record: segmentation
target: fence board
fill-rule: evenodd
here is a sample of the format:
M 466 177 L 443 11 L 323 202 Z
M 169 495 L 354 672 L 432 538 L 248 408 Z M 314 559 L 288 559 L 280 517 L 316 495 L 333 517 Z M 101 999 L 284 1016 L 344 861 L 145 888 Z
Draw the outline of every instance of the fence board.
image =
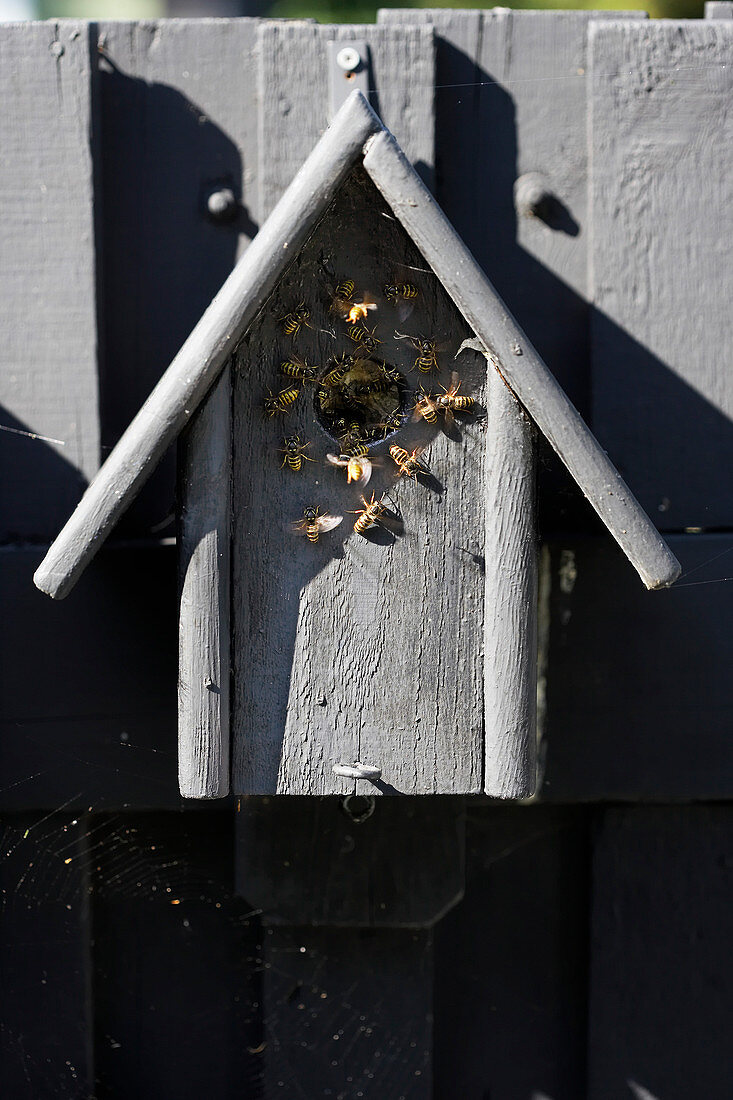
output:
M 100 437 L 98 408 L 96 256 L 94 214 L 94 160 L 98 131 L 93 110 L 93 66 L 89 24 L 69 21 L 3 26 L 0 41 L 0 95 L 7 108 L 0 119 L 0 205 L 4 211 L 0 228 L 0 273 L 3 340 L 0 349 L 0 425 L 17 431 L 27 431 L 62 441 L 48 443 L 0 430 L 0 461 L 5 472 L 0 491 L 1 541 L 51 538 L 68 516 L 99 463 Z
M 267 929 L 263 941 L 266 962 L 263 985 L 265 1050 L 263 1095 L 358 1097 L 401 1097 L 405 1100 L 428 1100 L 432 1095 L 432 1023 L 433 943 L 431 931 L 312 928 Z
M 435 929 L 434 1058 L 435 1096 L 514 1100 L 521 1097 L 585 1100 L 586 1012 L 587 865 L 586 810 L 532 806 L 500 806 L 475 799 L 467 804 L 466 895 Z
M 42 552 L 36 549 L 5 548 L 0 555 L 0 611 L 2 615 L 4 647 L 1 669 L 0 780 L 0 807 L 4 810 L 59 807 L 181 807 L 176 781 L 176 575 L 174 546 L 106 548 L 91 567 L 83 585 L 64 603 L 54 603 L 33 588 L 31 578 Z
M 733 291 L 733 270 L 726 244 L 733 233 L 733 118 L 729 109 L 733 86 L 730 56 L 733 45 L 733 24 L 725 20 L 677 22 L 665 21 L 591 26 L 591 84 L 590 88 L 593 222 L 592 253 L 594 315 L 592 329 L 593 429 L 645 507 L 663 529 L 729 527 L 733 518 L 733 486 L 730 479 L 710 474 L 733 467 L 733 387 L 726 353 L 731 333 L 729 302 Z
M 2 900 L 3 935 L 0 941 L 0 973 L 2 977 L 2 1025 L 0 1029 L 0 1088 L 3 1095 L 19 1100 L 61 1096 L 79 1100 L 96 1094 L 92 1042 L 90 884 L 90 861 L 87 836 L 89 818 L 73 819 L 68 813 L 8 815 L 0 819 L 0 896 Z
M 674 587 L 654 594 L 643 592 L 621 555 L 606 539 L 552 544 L 551 625 L 548 661 L 546 733 L 547 757 L 543 797 L 555 800 L 621 798 L 730 798 L 733 793 L 733 746 L 730 735 L 733 713 L 730 679 L 733 648 L 729 623 L 733 614 L 733 537 L 722 535 L 670 536 L 670 547 L 683 564 L 683 575 Z
M 422 166 L 425 177 L 431 178 L 434 155 L 434 122 L 432 88 L 434 81 L 434 48 L 431 28 L 417 27 L 387 28 L 370 25 L 334 26 L 292 22 L 262 22 L 259 31 L 259 220 L 266 218 L 329 122 L 329 41 L 367 40 L 370 51 L 372 97 L 369 101 L 416 167 Z
M 105 330 L 105 354 L 101 394 L 104 458 L 135 415 L 256 232 L 253 216 L 257 170 L 256 70 L 253 58 L 257 19 L 187 20 L 103 23 L 99 25 L 102 128 L 102 184 Z M 175 504 L 175 452 L 172 448 L 117 529 L 122 534 L 172 533 Z M 231 189 L 238 204 L 231 221 L 215 222 L 206 214 L 209 193 L 224 188 Z
M 730 1095 L 730 989 L 733 978 L 730 945 L 733 814 L 729 806 L 691 806 L 681 807 L 610 809 L 602 812 L 594 848 L 589 1037 L 588 1100 L 610 1100 L 630 1096 L 635 1098 L 705 1096 L 707 1100 L 726 1100 Z
M 587 271 L 586 42 L 589 21 L 610 18 L 643 18 L 642 13 L 515 11 L 463 11 L 432 9 L 382 9 L 377 16 L 382 25 L 429 23 L 436 30 L 436 198 L 582 416 L 587 413 Z M 527 172 L 539 172 L 557 201 L 551 206 L 550 226 L 537 218 L 516 216 L 512 191 L 517 177 Z

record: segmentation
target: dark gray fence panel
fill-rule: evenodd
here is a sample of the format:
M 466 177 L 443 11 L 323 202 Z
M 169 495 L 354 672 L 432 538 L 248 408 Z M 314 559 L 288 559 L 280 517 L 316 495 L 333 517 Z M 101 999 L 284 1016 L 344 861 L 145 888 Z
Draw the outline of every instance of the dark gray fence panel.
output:
M 43 540 L 53 536 L 71 511 L 99 463 L 100 436 L 97 367 L 97 311 L 94 206 L 94 158 L 98 133 L 93 107 L 93 29 L 90 24 L 70 21 L 3 26 L 0 41 L 0 97 L 7 106 L 0 119 L 0 204 L 3 213 L 0 228 L 0 294 L 3 338 L 0 347 L 0 425 L 10 431 L 0 430 L 0 459 L 4 472 L 0 494 L 1 540 Z M 29 432 L 52 438 L 56 443 L 26 438 L 12 432 Z
M 729 674 L 733 663 L 733 639 L 729 625 L 733 616 L 733 539 L 732 535 L 671 536 L 668 543 L 683 565 L 683 575 L 674 587 L 657 593 L 643 592 L 617 549 L 604 538 L 553 543 L 551 573 L 551 625 L 548 667 L 546 736 L 547 756 L 543 798 L 554 800 L 620 798 L 624 799 L 729 798 L 733 790 L 733 702 Z
M 729 806 L 666 807 L 607 810 L 602 813 L 593 855 L 593 882 L 588 1079 L 588 1100 L 610 1100 L 630 1096 L 637 1098 L 705 1096 L 706 1100 L 727 1100 L 730 1096 L 730 990 L 733 977 L 730 944 L 733 815 Z
M 733 387 L 729 362 L 731 329 L 729 304 L 733 291 L 733 272 L 728 244 L 733 234 L 733 118 L 731 114 L 733 22 L 710 21 L 596 25 L 591 28 L 591 131 L 593 234 L 591 239 L 594 311 L 592 328 L 593 428 L 643 505 L 663 529 L 726 527 L 733 521 L 733 482 L 721 472 L 733 469 Z
M 73 819 L 68 813 L 8 815 L 0 819 L 0 890 L 3 930 L 0 946 L 2 1025 L 0 1029 L 0 1092 L 17 1100 L 36 1100 L 41 1097 L 64 1097 L 79 1100 L 96 1094 L 92 1042 L 93 1013 L 91 1000 L 90 905 L 91 861 L 87 834 L 90 818 Z
M 150 393 L 257 230 L 253 217 L 257 169 L 257 119 L 253 52 L 257 19 L 167 20 L 143 23 L 100 23 L 100 107 L 102 114 L 102 180 L 105 348 L 101 385 L 103 453 L 105 457 Z M 174 452 L 172 448 L 119 526 L 118 532 L 147 536 L 173 533 L 175 504 Z M 210 194 L 229 189 L 236 203 L 222 221 L 213 219 L 207 210 Z

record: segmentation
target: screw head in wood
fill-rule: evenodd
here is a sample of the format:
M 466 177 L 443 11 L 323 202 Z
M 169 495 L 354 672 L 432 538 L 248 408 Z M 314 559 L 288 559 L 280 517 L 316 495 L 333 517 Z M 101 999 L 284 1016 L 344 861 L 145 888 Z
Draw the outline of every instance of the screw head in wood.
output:
M 352 47 L 344 47 L 336 55 L 336 63 L 340 68 L 346 72 L 353 72 L 357 70 L 361 63 L 361 57 L 358 51 Z
M 231 222 L 236 217 L 238 210 L 238 204 L 232 188 L 218 188 L 210 193 L 206 203 L 208 216 L 210 220 L 216 223 L 222 223 Z

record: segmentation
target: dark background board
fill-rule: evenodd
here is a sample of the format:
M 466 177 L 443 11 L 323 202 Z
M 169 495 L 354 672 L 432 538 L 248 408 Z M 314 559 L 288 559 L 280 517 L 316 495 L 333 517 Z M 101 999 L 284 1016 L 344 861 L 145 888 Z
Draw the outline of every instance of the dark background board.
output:
M 730 649 L 733 531 L 729 492 L 727 191 L 725 20 L 651 25 L 626 13 L 387 11 L 373 28 L 246 20 L 2 26 L 3 160 L 1 426 L 61 439 L 63 445 L 2 431 L 0 831 L 0 1093 L 15 1098 L 210 1097 L 214 1100 L 317 1096 L 564 1100 L 717 1100 L 730 1095 L 731 726 Z M 540 804 L 501 806 L 481 797 L 380 799 L 359 825 L 337 798 L 196 804 L 181 800 L 176 785 L 176 572 L 173 460 L 169 458 L 67 602 L 54 604 L 31 588 L 32 572 L 83 488 L 317 139 L 328 116 L 328 39 L 366 39 L 377 105 L 523 326 L 650 508 L 684 567 L 674 590 L 648 594 L 562 473 L 541 460 L 541 528 L 550 541 L 542 608 L 544 767 Z M 512 192 L 518 176 L 539 173 L 554 196 L 547 219 L 517 213 Z M 207 195 L 230 186 L 238 203 L 230 222 L 209 220 Z M 670 171 L 667 137 L 687 135 Z

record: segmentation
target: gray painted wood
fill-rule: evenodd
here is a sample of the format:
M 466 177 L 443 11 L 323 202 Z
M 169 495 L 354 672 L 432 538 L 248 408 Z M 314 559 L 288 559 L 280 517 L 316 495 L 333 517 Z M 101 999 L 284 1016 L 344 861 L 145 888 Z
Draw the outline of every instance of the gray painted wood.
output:
M 259 79 L 260 99 L 259 122 L 259 218 L 264 221 L 311 151 L 316 139 L 328 124 L 330 95 L 328 42 L 360 40 L 368 42 L 373 93 L 370 102 L 386 126 L 392 130 L 412 163 L 422 165 L 429 178 L 434 159 L 434 116 L 433 112 L 434 50 L 432 30 L 428 27 L 389 28 L 370 25 L 319 25 L 300 22 L 262 22 L 259 28 Z
M 730 948 L 733 815 L 729 806 L 636 807 L 602 810 L 593 848 L 593 889 L 588 1050 L 588 1100 L 612 1100 L 623 1095 L 636 1098 L 703 1096 L 712 1100 L 726 1100 L 730 1095 L 730 990 L 733 973 Z
M 366 137 L 380 125 L 362 97 L 354 95 L 345 105 L 249 249 L 220 290 L 146 402 L 115 447 L 72 516 L 51 547 L 34 578 L 38 588 L 59 599 L 67 594 L 167 447 L 186 424 L 220 372 L 233 344 L 252 320 L 282 272 L 357 157 Z
M 342 192 L 238 349 L 234 383 L 234 501 L 233 620 L 235 683 L 233 711 L 235 793 L 346 794 L 355 783 L 333 775 L 333 765 L 358 761 L 382 768 L 380 784 L 357 783 L 362 793 L 462 793 L 482 790 L 483 484 L 485 429 L 480 417 L 466 420 L 451 437 L 435 426 L 409 420 L 393 442 L 409 450 L 422 445 L 435 480 L 425 483 L 395 478 L 396 468 L 383 443 L 366 496 L 388 490 L 392 507 L 402 516 L 396 532 L 376 529 L 368 540 L 352 530 L 362 491 L 346 484 L 343 471 L 325 465 L 325 454 L 339 448 L 315 420 L 313 388 L 307 388 L 286 418 L 264 418 L 262 398 L 280 385 L 279 362 L 294 348 L 314 364 L 353 347 L 344 325 L 329 314 L 329 283 L 351 277 L 371 288 L 380 305 L 374 316 L 383 340 L 378 352 L 401 371 L 411 390 L 423 383 L 433 390 L 449 384 L 451 370 L 458 369 L 463 391 L 484 405 L 485 359 L 470 351 L 454 364 L 452 356 L 468 333 L 465 324 L 364 173 L 359 170 Z M 439 356 L 440 374 L 416 378 L 414 350 L 391 335 L 399 331 L 435 333 L 449 345 Z M 313 545 L 286 530 L 309 503 L 344 517 L 342 525 Z M 402 324 L 380 292 L 395 270 L 406 270 L 420 292 L 413 313 Z M 284 336 L 276 318 L 303 298 L 312 307 L 312 326 L 294 342 Z M 302 472 L 280 469 L 282 436 L 293 433 L 312 443 Z M 323 260 L 333 265 L 334 278 L 324 275 Z
M 733 292 L 733 271 L 725 244 L 733 233 L 733 119 L 731 115 L 733 22 L 705 21 L 591 25 L 591 139 L 593 225 L 592 254 L 594 316 L 592 329 L 593 427 L 610 456 L 637 489 L 643 505 L 665 529 L 729 527 L 733 510 L 733 487 L 729 478 L 710 474 L 733 467 L 733 397 L 727 353 L 731 336 L 729 301 Z
M 648 588 L 669 586 L 679 574 L 680 566 L 548 370 L 420 180 L 416 177 L 389 132 L 378 133 L 369 141 L 364 166 L 465 317 L 491 354 L 495 365 L 558 454 L 614 538 L 618 541 Z
M 538 539 L 536 526 L 534 429 L 528 417 L 498 373 L 490 367 L 487 388 L 487 436 L 485 486 L 485 543 L 484 676 L 485 710 L 484 789 L 487 794 L 501 798 L 521 798 L 534 794 L 537 778 L 537 616 Z
M 94 161 L 98 130 L 93 110 L 93 65 L 89 23 L 66 21 L 3 26 L 0 42 L 0 89 L 4 103 L 13 105 L 0 118 L 0 203 L 3 213 L 0 229 L 0 309 L 3 337 L 0 347 L 0 426 L 12 429 L 0 432 L 0 459 L 4 472 L 0 497 L 2 541 L 48 540 L 66 519 L 85 484 L 98 468 L 100 446 L 97 367 L 97 310 L 94 206 Z M 56 442 L 25 437 L 12 431 L 53 438 Z
M 333 798 L 246 798 L 236 818 L 236 890 L 261 912 L 268 924 L 380 927 L 432 927 L 462 899 L 464 888 L 465 814 L 463 797 L 371 799 L 356 796 L 344 802 Z M 273 874 L 273 868 L 286 868 L 286 874 Z
M 476 10 L 380 9 L 379 24 L 431 24 L 436 33 L 436 199 L 565 391 L 584 417 L 588 412 L 587 193 L 586 99 L 587 95 L 587 30 L 590 20 L 646 18 L 639 12 Z M 532 172 L 540 173 L 553 199 L 547 219 L 517 216 L 512 191 L 518 176 Z M 553 483 L 553 502 L 547 509 L 547 522 L 557 526 L 558 504 L 568 507 Z
M 130 423 L 257 231 L 252 211 L 256 201 L 257 135 L 255 43 L 256 19 L 177 19 L 139 22 L 103 22 L 99 24 L 98 105 L 102 122 L 100 140 L 100 181 L 103 328 L 103 354 L 101 376 L 102 453 L 105 458 Z M 175 448 L 169 449 L 118 525 L 118 537 L 142 537 L 175 533 Z M 214 222 L 207 213 L 207 196 L 224 186 L 231 189 L 238 204 L 230 221 Z
M 551 625 L 548 660 L 546 732 L 547 756 L 542 798 L 556 801 L 614 799 L 728 799 L 733 791 L 733 694 L 730 687 L 733 647 L 729 625 L 733 611 L 733 538 L 730 534 L 670 536 L 670 546 L 684 566 L 679 584 L 651 599 L 640 589 L 618 549 L 603 538 L 567 539 L 551 543 Z
M 230 737 L 229 732 L 230 632 L 230 573 L 231 375 L 227 366 L 191 422 L 182 441 L 182 460 L 179 475 L 179 559 L 180 585 L 178 703 L 178 772 L 181 795 L 194 798 L 220 798 L 229 792 Z

